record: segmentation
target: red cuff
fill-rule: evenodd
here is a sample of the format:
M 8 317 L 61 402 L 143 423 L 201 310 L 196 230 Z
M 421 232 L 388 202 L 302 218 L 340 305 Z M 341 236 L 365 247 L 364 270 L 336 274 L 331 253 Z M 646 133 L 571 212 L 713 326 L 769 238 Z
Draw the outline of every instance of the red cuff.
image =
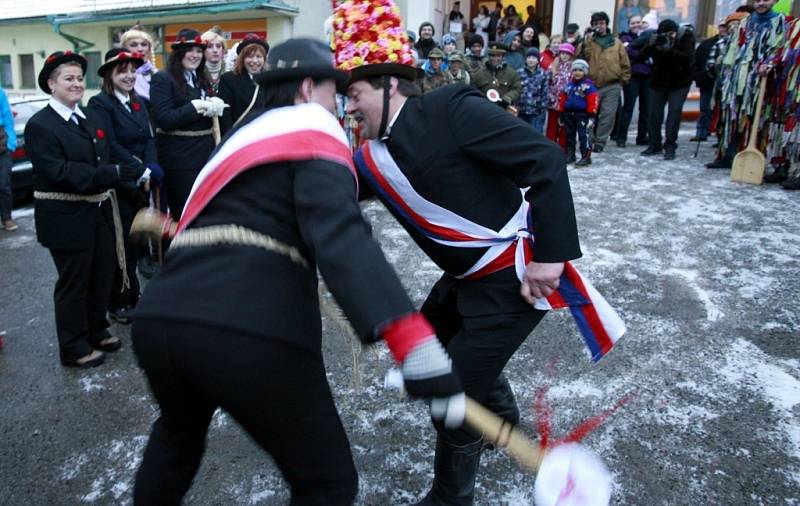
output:
M 418 312 L 414 312 L 390 322 L 382 327 L 378 332 L 385 340 L 396 361 L 402 363 L 410 351 L 418 345 L 435 335 L 434 329 L 423 315 Z

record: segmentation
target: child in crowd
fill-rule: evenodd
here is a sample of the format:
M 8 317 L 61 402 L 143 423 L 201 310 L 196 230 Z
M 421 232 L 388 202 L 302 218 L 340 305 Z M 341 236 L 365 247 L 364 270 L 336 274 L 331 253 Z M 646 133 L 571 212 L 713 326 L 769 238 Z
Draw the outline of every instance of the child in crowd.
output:
M 551 140 L 561 145 L 562 149 L 566 149 L 566 135 L 563 126 L 559 120 L 560 113 L 559 108 L 560 93 L 564 90 L 571 78 L 571 67 L 575 51 L 575 47 L 569 43 L 563 43 L 559 46 L 558 53 L 558 59 L 552 62 L 550 66 L 550 76 L 547 105 L 548 111 L 546 136 Z
M 597 89 L 591 79 L 587 77 L 589 66 L 585 60 L 579 59 L 572 62 L 572 79 L 561 93 L 559 102 L 561 113 L 560 118 L 566 129 L 566 136 L 568 159 L 568 163 L 575 162 L 575 134 L 578 136 L 581 158 L 574 166 L 591 166 L 591 151 L 589 141 L 588 132 L 591 128 L 597 111 L 599 98 Z
M 522 90 L 519 101 L 516 105 L 518 112 L 518 117 L 531 125 L 539 132 L 544 134 L 544 129 L 548 91 L 549 75 L 540 68 L 539 63 L 540 52 L 535 48 L 529 48 L 525 54 L 525 67 L 518 70 L 522 83 Z

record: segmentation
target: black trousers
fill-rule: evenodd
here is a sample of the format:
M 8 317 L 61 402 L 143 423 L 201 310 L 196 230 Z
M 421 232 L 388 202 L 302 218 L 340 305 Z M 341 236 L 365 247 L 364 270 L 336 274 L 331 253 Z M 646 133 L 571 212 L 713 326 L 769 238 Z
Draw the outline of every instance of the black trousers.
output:
M 443 277 L 432 289 L 420 311 L 430 321 L 443 345 L 447 349 L 466 395 L 485 405 L 490 391 L 506 364 L 547 312 L 533 309 L 517 312 L 481 314 L 466 317 L 459 308 L 467 305 L 466 301 L 459 302 L 459 297 L 467 297 L 472 290 L 451 282 L 452 278 Z M 449 444 L 462 446 L 480 439 L 480 435 L 464 427 L 454 430 L 447 429 L 439 422 L 433 422 L 441 439 Z M 491 286 L 480 287 L 483 295 L 495 301 L 505 296 L 493 297 Z M 471 281 L 465 283 L 481 283 Z
M 133 347 L 160 408 L 160 415 L 153 425 L 142 463 L 136 475 L 134 502 L 140 505 L 178 505 L 188 489 L 201 462 L 209 423 L 218 406 L 229 413 L 274 460 L 291 488 L 291 504 L 338 505 L 351 504 L 357 493 L 358 483 L 348 441 L 335 407 L 326 377 L 322 356 L 277 342 L 217 329 L 207 325 L 137 318 L 132 327 Z
M 135 307 L 140 295 L 140 285 L 136 274 L 137 262 L 140 255 L 140 247 L 129 240 L 130 231 L 133 220 L 137 211 L 144 206 L 143 196 L 139 198 L 132 196 L 120 196 L 119 201 L 120 216 L 122 224 L 125 246 L 126 268 L 130 284 L 129 288 L 123 289 L 123 277 L 120 269 L 115 269 L 114 279 L 110 296 L 109 309 L 113 310 L 126 305 Z
M 109 336 L 106 329 L 110 326 L 106 316 L 115 268 L 118 271 L 114 246 L 113 224 L 108 203 L 104 203 L 101 212 L 96 213 L 94 241 L 92 247 L 81 250 L 63 250 L 49 249 L 58 273 L 54 294 L 55 318 L 61 361 L 71 361 L 92 353 L 91 343 L 97 343 Z
M 667 114 L 665 134 L 664 149 L 668 151 L 674 151 L 677 146 L 678 131 L 680 126 L 682 109 L 690 87 L 678 88 L 680 89 L 651 88 L 650 93 L 649 130 L 649 145 L 658 148 L 662 148 L 662 136 L 661 129 L 664 122 L 664 108 L 667 107 Z
M 565 127 L 566 133 L 566 144 L 569 151 L 575 150 L 576 144 L 576 136 L 577 134 L 579 145 L 579 151 L 582 156 L 586 156 L 590 152 L 589 137 L 587 127 L 589 119 L 588 114 L 583 111 L 565 111 L 561 113 L 560 117 Z
M 186 202 L 191 192 L 192 187 L 196 178 L 200 171 L 198 170 L 173 170 L 166 172 L 164 180 L 164 187 L 169 207 L 170 214 L 175 221 L 179 220 Z
M 616 139 L 626 141 L 634 109 L 638 98 L 639 110 L 636 140 L 637 143 L 643 143 L 647 141 L 648 137 L 648 124 L 650 85 L 650 76 L 632 76 L 631 80 L 623 89 L 624 100 L 620 115 L 618 117 L 618 125 L 616 131 Z

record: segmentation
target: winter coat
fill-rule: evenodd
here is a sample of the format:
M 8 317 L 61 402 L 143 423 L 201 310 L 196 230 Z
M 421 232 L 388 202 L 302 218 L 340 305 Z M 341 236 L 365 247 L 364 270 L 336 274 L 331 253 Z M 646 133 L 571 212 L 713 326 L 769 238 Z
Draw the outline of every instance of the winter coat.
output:
M 228 72 L 222 75 L 219 85 L 219 96 L 229 107 L 225 109 L 224 113 L 220 121 L 221 133 L 224 135 L 231 130 L 232 126 L 245 112 L 252 102 L 253 104 L 251 111 L 260 109 L 264 107 L 264 96 L 260 92 L 253 102 L 254 93 L 256 92 L 256 84 L 245 69 L 240 75 L 233 72 Z
M 651 87 L 655 89 L 664 89 L 673 90 L 688 87 L 692 84 L 692 69 L 695 41 L 693 32 L 688 30 L 679 38 L 675 39 L 675 43 L 670 48 L 658 49 L 652 39 L 644 49 L 644 53 L 653 59 L 653 71 L 651 81 Z
M 550 66 L 556 59 L 557 55 L 552 52 L 549 47 L 540 53 L 540 66 L 543 70 L 548 71 Z
M 504 60 L 508 66 L 516 70 L 522 69 L 525 65 L 525 59 L 522 46 L 514 51 L 510 50 L 511 43 L 514 37 L 521 33 L 517 30 L 512 30 L 505 35 L 503 42 L 507 49 L 507 51 L 504 56 Z
M 431 50 L 438 46 L 436 42 L 432 39 L 420 39 L 414 46 L 418 53 L 420 60 L 427 60 L 429 54 Z
M 504 63 L 495 68 L 487 62 L 482 69 L 471 75 L 472 85 L 480 90 L 484 95 L 490 89 L 496 89 L 505 103 L 512 104 L 518 101 L 521 91 L 521 82 L 519 74 L 513 69 Z
M 698 45 L 695 51 L 694 60 L 692 67 L 692 76 L 698 88 L 705 90 L 709 90 L 713 89 L 716 76 L 715 65 L 715 57 L 719 35 L 714 36 L 706 39 Z
M 590 78 L 584 77 L 579 81 L 571 80 L 560 94 L 559 106 L 559 110 L 567 112 L 584 112 L 590 115 L 596 115 L 599 103 L 599 96 L 596 87 Z
M 131 97 L 131 110 L 127 109 L 117 97 L 104 91 L 89 99 L 88 106 L 103 123 L 112 162 L 135 166 L 157 162 L 154 132 L 151 126 L 148 113 L 144 103 L 139 97 Z
M 442 69 L 435 71 L 432 69 L 428 69 L 424 74 L 419 83 L 424 94 L 433 90 L 453 83 L 453 77 L 449 71 Z
M 466 69 L 471 75 L 483 68 L 486 64 L 487 58 L 483 56 L 477 57 L 470 53 L 465 56 L 465 60 L 464 64 Z
M 626 32 L 619 35 L 619 38 L 626 50 L 631 66 L 631 72 L 632 76 L 643 77 L 647 77 L 651 75 L 652 69 L 649 58 L 643 56 L 643 46 L 632 43 L 640 37 L 632 32 Z
M 618 39 L 614 40 L 610 47 L 604 48 L 592 37 L 584 39 L 576 53 L 581 58 L 585 59 L 589 65 L 589 76 L 599 89 L 615 83 L 625 84 L 631 79 L 631 70 L 629 58 L 624 46 Z
M 555 75 L 553 72 L 551 67 L 549 74 L 550 81 L 549 81 L 547 105 L 547 109 L 558 110 L 559 105 L 560 93 L 564 90 L 571 79 L 571 69 L 572 61 L 562 62 L 558 59 L 551 64 L 558 66 Z
M 545 109 L 547 105 L 548 94 L 549 74 L 538 67 L 532 72 L 526 67 L 517 71 L 521 77 L 522 89 L 520 98 L 517 104 L 518 113 L 532 115 L 542 113 Z

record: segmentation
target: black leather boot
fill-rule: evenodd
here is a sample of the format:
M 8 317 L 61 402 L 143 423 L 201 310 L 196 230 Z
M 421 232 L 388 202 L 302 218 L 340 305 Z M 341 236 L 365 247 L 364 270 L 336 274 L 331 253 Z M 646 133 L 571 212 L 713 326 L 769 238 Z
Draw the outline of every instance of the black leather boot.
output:
M 432 488 L 426 496 L 417 504 L 421 506 L 445 505 L 450 506 L 473 505 L 475 481 L 479 465 L 482 444 L 481 440 L 461 446 L 449 444 L 438 438 L 437 442 L 434 467 L 434 480 Z
M 567 163 L 573 163 L 577 160 L 576 157 L 576 153 L 574 145 L 573 147 L 568 147 L 567 150 Z

